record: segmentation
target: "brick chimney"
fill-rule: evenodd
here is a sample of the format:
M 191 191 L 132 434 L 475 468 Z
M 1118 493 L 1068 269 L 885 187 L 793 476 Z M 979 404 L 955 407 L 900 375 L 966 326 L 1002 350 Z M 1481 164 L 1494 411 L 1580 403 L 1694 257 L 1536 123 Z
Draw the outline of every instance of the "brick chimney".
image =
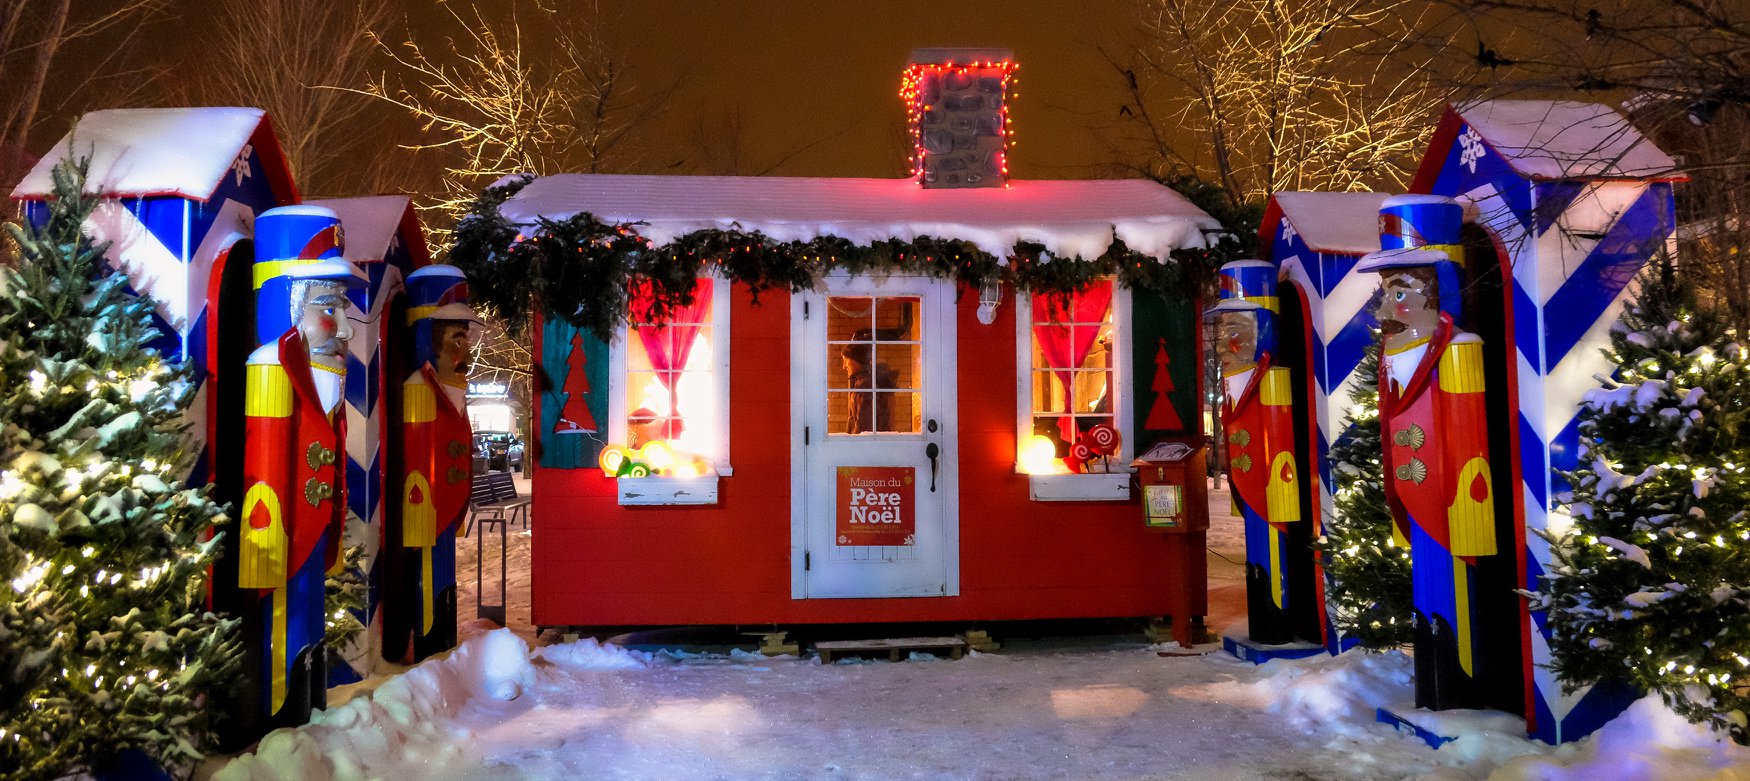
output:
M 924 188 L 1006 187 L 1008 180 L 1006 157 L 1009 131 L 1006 101 L 1016 65 L 1009 49 L 971 48 L 922 48 L 913 51 L 902 81 L 901 96 L 906 103 L 909 135 L 913 146 L 911 162 L 913 174 Z

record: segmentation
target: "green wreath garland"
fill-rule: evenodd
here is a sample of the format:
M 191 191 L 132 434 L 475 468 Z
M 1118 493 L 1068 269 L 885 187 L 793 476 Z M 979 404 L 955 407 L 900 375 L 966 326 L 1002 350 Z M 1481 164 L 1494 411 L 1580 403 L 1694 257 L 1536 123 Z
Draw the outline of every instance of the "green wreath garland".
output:
M 1244 246 L 1236 237 L 1224 234 L 1212 248 L 1173 251 L 1171 263 L 1161 263 L 1115 240 L 1105 253 L 1094 259 L 1048 257 L 1041 245 L 1021 243 L 1007 266 L 967 241 L 926 237 L 908 241 L 894 239 L 861 246 L 832 235 L 799 242 L 778 242 L 757 231 L 705 230 L 687 234 L 656 248 L 637 233 L 638 223 L 607 224 L 586 212 L 561 220 L 541 219 L 532 230 L 520 229 L 503 218 L 498 207 L 534 179 L 523 176 L 485 190 L 458 223 L 448 260 L 468 276 L 472 303 L 503 318 L 512 333 L 521 334 L 537 311 L 608 340 L 627 322 L 631 288 L 643 282 L 653 299 L 649 314 L 659 320 L 678 307 L 690 306 L 697 279 L 709 265 L 728 280 L 747 286 L 755 301 L 766 290 L 781 289 L 794 293 L 814 288 L 825 273 L 839 269 L 855 275 L 917 273 L 955 281 L 963 291 L 997 279 L 1029 292 L 1068 293 L 1083 289 L 1096 278 L 1112 276 L 1127 288 L 1187 299 L 1203 289 L 1221 263 L 1238 257 Z

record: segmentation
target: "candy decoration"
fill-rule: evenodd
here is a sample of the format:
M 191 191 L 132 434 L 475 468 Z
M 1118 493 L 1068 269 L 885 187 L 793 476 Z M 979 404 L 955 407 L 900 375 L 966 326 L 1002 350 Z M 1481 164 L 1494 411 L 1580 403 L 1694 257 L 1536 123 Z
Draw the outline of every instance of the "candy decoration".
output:
M 629 451 L 621 445 L 610 445 L 603 448 L 599 457 L 599 465 L 606 476 L 612 477 L 619 476 L 624 468 L 631 459 Z
M 1116 455 L 1119 451 L 1121 446 L 1121 436 L 1117 429 L 1110 425 L 1101 423 L 1092 427 L 1081 437 L 1081 442 L 1087 445 L 1095 455 L 1104 456 Z

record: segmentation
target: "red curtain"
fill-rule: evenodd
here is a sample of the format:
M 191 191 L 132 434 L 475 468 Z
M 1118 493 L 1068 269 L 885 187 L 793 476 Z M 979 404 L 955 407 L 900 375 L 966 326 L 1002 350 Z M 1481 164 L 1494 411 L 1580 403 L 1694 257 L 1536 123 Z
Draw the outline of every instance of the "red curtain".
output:
M 700 278 L 696 284 L 693 305 L 675 308 L 669 322 L 634 328 L 659 381 L 670 392 L 670 415 L 662 421 L 662 438 L 671 440 L 685 430 L 678 404 L 678 382 L 700 330 L 700 324 L 708 322 L 711 315 L 713 281 L 709 278 Z M 650 289 L 646 284 L 634 289 L 630 309 L 636 321 L 644 322 L 651 303 Z
M 1033 333 L 1045 360 L 1063 386 L 1068 405 L 1073 405 L 1077 400 L 1073 398 L 1073 376 L 1070 369 L 1081 366 L 1096 341 L 1110 305 L 1113 291 L 1111 280 L 1101 280 L 1090 284 L 1084 291 L 1069 295 L 1046 293 L 1033 295 Z M 1074 444 L 1076 435 L 1073 419 L 1065 415 L 1059 422 L 1059 430 L 1066 443 Z

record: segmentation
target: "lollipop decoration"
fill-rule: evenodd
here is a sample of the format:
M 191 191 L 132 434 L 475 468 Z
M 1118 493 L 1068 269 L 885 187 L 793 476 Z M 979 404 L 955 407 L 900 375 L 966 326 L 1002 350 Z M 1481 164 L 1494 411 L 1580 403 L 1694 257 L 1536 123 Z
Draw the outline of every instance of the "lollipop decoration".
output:
M 598 462 L 604 474 L 609 477 L 642 477 L 669 472 L 676 464 L 677 460 L 673 449 L 668 443 L 661 441 L 651 441 L 636 451 L 620 445 L 611 445 L 603 448 Z M 690 468 L 701 469 L 694 459 L 685 462 Z
M 1077 443 L 1071 448 L 1069 456 L 1065 459 L 1073 471 L 1085 473 L 1091 471 L 1089 464 L 1098 458 L 1101 472 L 1110 472 L 1110 458 L 1116 455 L 1121 447 L 1121 435 L 1112 425 L 1102 423 L 1093 426 L 1079 437 Z

